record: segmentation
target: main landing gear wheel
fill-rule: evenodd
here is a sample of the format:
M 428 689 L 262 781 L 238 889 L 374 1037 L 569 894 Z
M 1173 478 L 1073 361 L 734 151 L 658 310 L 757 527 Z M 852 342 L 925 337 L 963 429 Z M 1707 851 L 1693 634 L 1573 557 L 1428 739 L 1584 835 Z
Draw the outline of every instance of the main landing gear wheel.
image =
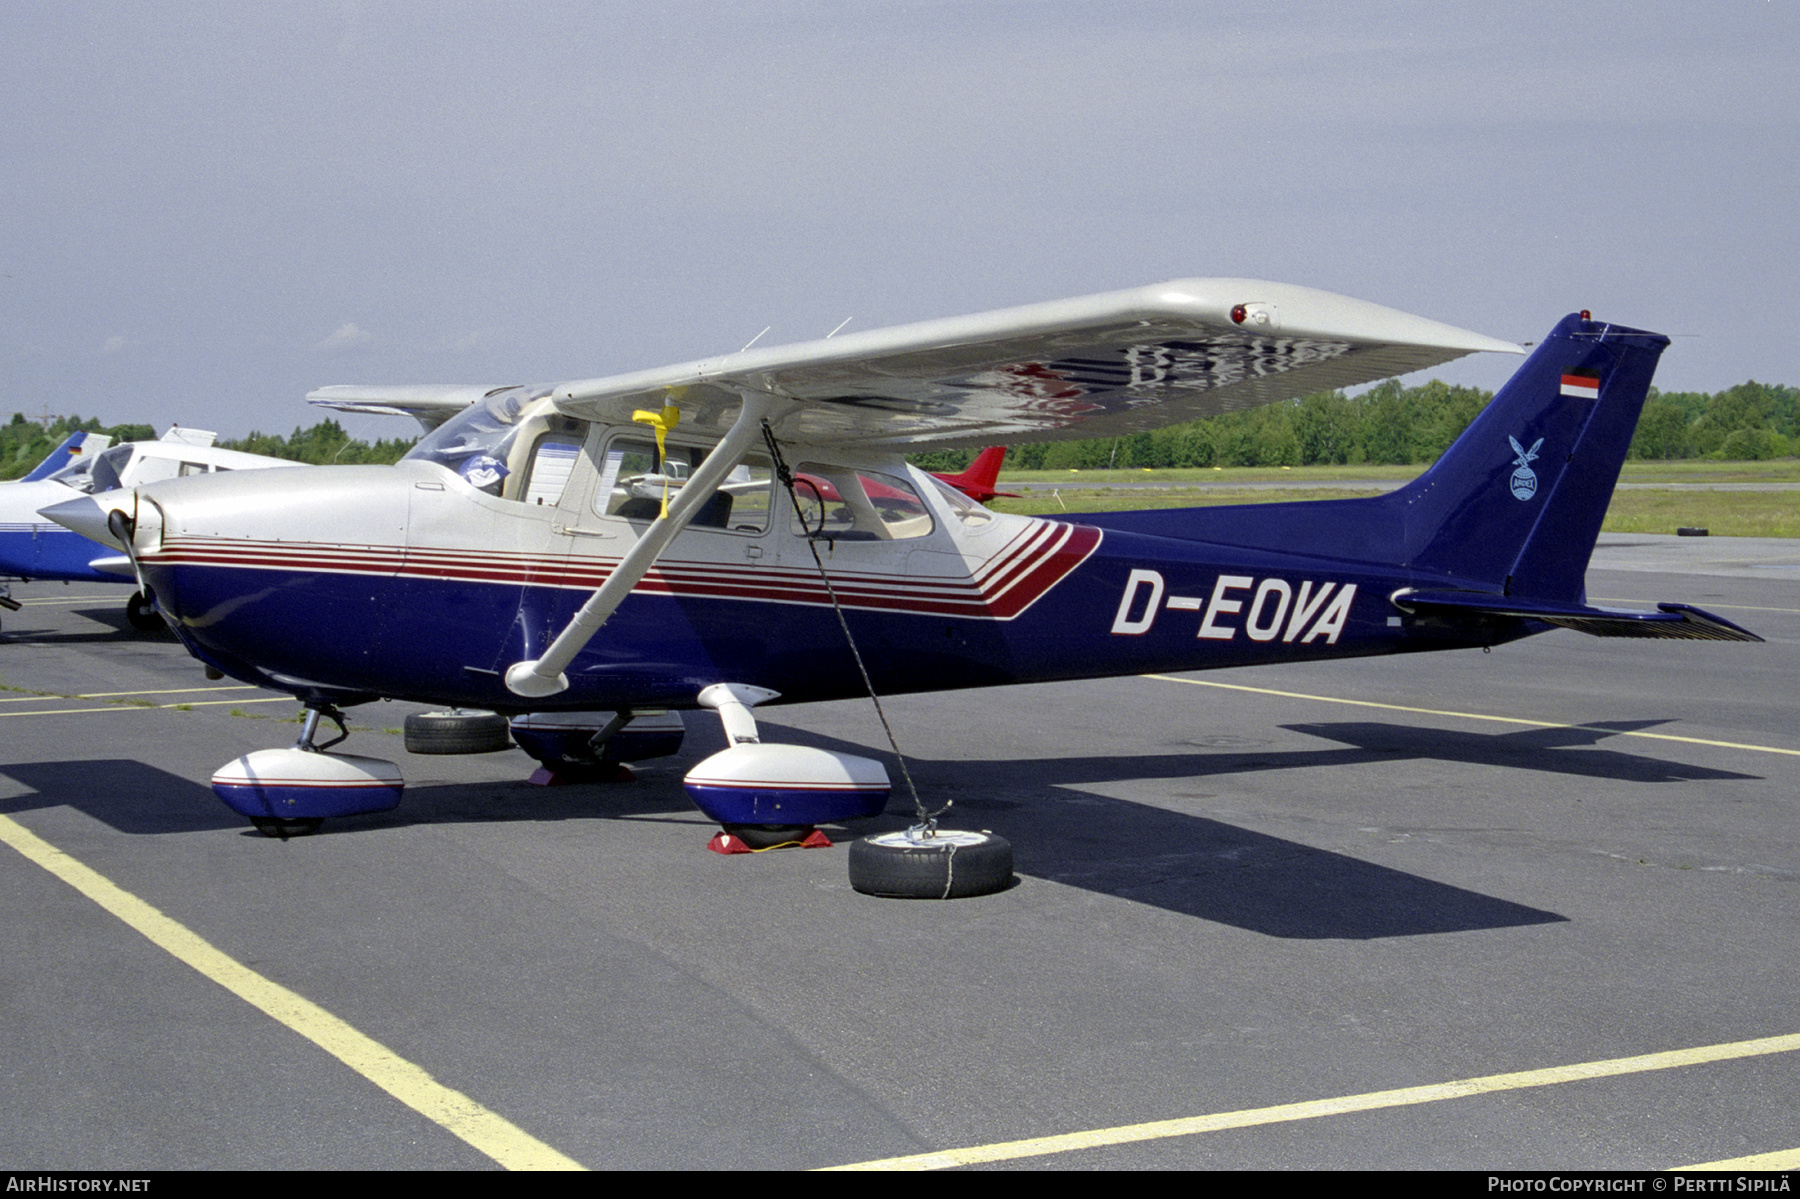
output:
M 147 632 L 161 630 L 166 627 L 164 620 L 154 607 L 152 599 L 148 593 L 141 591 L 133 593 L 126 604 L 126 613 L 128 621 L 135 630 Z
M 732 824 L 722 826 L 725 832 L 737 837 L 752 849 L 761 850 L 784 845 L 797 845 L 805 841 L 815 830 L 813 825 L 768 825 Z
M 295 837 L 307 836 L 317 832 L 323 823 L 323 818 L 290 818 L 250 817 L 251 822 L 257 831 L 265 836 L 285 840 Z
M 778 825 L 770 824 L 734 824 L 722 824 L 722 831 L 709 845 L 717 852 L 727 853 L 748 851 L 755 852 L 778 848 L 807 848 L 830 847 L 830 841 L 811 824 Z M 732 846 L 732 838 L 737 842 L 738 846 Z
M 409 715 L 404 722 L 404 742 L 406 751 L 417 754 L 469 754 L 493 752 L 512 748 L 508 718 L 494 713 L 440 711 Z
M 1007 839 L 993 834 L 940 829 L 930 836 L 916 835 L 917 830 L 862 837 L 851 844 L 849 855 L 849 880 L 854 890 L 879 897 L 930 899 L 948 899 L 978 896 L 1003 890 L 1013 878 L 1013 849 Z

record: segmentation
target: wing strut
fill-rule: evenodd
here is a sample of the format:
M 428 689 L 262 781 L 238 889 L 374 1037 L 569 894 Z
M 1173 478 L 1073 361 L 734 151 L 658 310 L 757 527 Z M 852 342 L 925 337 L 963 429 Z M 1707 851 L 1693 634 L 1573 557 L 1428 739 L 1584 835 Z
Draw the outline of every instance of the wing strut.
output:
M 619 564 L 539 659 L 517 662 L 505 672 L 506 686 L 516 694 L 534 699 L 560 693 L 570 686 L 564 671 L 648 571 L 669 543 L 688 523 L 693 515 L 735 469 L 759 434 L 760 423 L 769 408 L 772 397 L 747 390 L 742 392 L 743 405 L 733 426 L 692 475 L 664 513 L 652 522 Z

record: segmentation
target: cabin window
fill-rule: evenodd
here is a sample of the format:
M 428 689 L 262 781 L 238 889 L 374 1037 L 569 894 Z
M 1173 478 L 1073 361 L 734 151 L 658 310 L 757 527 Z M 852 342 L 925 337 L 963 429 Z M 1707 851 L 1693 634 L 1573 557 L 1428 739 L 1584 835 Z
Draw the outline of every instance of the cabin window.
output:
M 843 540 L 905 540 L 928 536 L 935 528 L 929 509 L 909 481 L 893 475 L 810 463 L 801 465 L 795 474 L 795 496 L 798 506 L 792 526 L 794 535 Z
M 930 481 L 936 488 L 942 501 L 965 528 L 972 530 L 986 527 L 993 520 L 993 513 L 961 491 L 940 479 L 931 476 Z
M 136 486 L 176 477 L 181 473 L 181 464 L 178 460 L 143 454 L 139 454 L 132 465 L 122 472 L 122 479 L 125 485 Z
M 560 502 L 565 487 L 579 458 L 582 444 L 579 437 L 573 434 L 547 433 L 538 438 L 526 467 L 520 499 L 528 505 L 555 506 Z
M 601 476 L 594 503 L 596 512 L 633 521 L 654 521 L 661 513 L 665 494 L 671 503 L 704 460 L 706 451 L 693 447 L 668 444 L 663 461 L 659 464 L 653 439 L 622 436 L 609 443 L 600 466 Z M 767 461 L 751 456 L 738 466 L 694 514 L 687 527 L 759 534 L 768 528 L 773 471 Z

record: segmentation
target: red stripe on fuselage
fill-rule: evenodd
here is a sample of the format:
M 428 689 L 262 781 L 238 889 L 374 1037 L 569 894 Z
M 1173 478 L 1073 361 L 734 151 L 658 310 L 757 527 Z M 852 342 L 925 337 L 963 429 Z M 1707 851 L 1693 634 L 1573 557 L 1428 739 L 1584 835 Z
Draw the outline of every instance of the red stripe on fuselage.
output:
M 477 583 L 591 590 L 601 585 L 618 566 L 618 559 L 576 558 L 556 559 L 508 552 L 188 537 L 169 537 L 157 551 L 142 556 L 146 566 L 196 566 L 420 578 Z M 968 576 L 943 578 L 897 575 L 827 567 L 837 598 L 845 607 L 1008 620 L 1022 613 L 1084 561 L 1102 541 L 1100 529 L 1037 520 Z M 830 604 L 830 594 L 816 572 L 790 568 L 665 559 L 652 569 L 635 589 L 644 593 L 818 606 Z

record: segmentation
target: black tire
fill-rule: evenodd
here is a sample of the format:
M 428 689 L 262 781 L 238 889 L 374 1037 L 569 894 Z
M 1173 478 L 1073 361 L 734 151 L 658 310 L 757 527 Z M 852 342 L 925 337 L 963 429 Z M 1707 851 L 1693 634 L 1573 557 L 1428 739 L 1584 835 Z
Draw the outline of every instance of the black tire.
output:
M 126 613 L 128 621 L 134 629 L 144 632 L 158 631 L 166 628 L 165 622 L 160 614 L 154 608 L 152 598 L 144 592 L 134 592 L 127 602 Z
M 404 722 L 404 742 L 406 750 L 411 753 L 444 755 L 486 753 L 508 749 L 512 746 L 507 717 L 492 713 L 440 712 L 410 714 Z
M 295 837 L 306 836 L 316 833 L 323 823 L 323 818 L 293 818 L 251 817 L 251 822 L 257 831 L 268 837 L 284 840 Z
M 940 830 L 935 838 L 914 842 L 903 832 L 864 837 L 852 843 L 849 855 L 849 880 L 854 890 L 870 895 L 895 898 L 942 899 L 971 897 L 1001 891 L 1013 878 L 1013 852 L 1007 839 L 986 833 Z
M 763 850 L 786 845 L 798 845 L 815 831 L 815 825 L 759 825 L 729 824 L 722 826 L 725 832 L 736 837 L 752 850 Z

